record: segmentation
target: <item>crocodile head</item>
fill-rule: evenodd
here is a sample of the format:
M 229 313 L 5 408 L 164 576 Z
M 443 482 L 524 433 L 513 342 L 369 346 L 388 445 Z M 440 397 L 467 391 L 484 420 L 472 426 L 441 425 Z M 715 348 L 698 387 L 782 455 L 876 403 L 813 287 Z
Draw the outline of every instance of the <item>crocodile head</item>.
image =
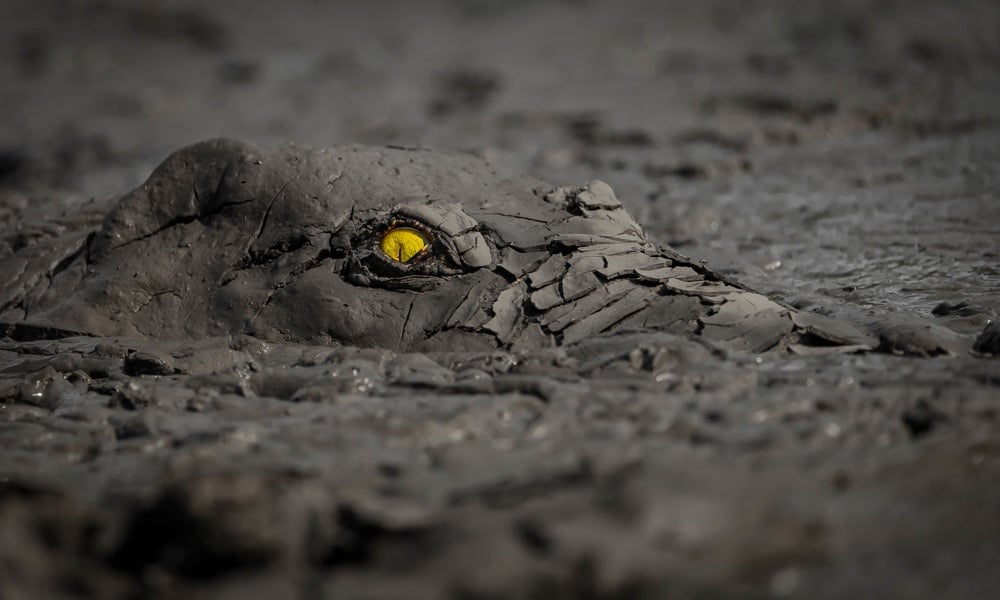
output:
M 98 335 L 134 335 L 160 339 L 191 339 L 216 335 L 247 334 L 271 340 L 380 347 L 395 350 L 480 350 L 565 344 L 613 331 L 664 330 L 704 338 L 722 346 L 758 351 L 773 349 L 867 349 L 877 341 L 855 327 L 776 303 L 647 238 L 607 185 L 597 180 L 578 187 L 556 187 L 533 178 L 502 173 L 488 163 L 468 155 L 425 150 L 350 146 L 314 150 L 293 145 L 263 147 L 230 140 L 213 140 L 182 149 L 165 160 L 143 185 L 119 199 L 100 226 L 63 257 L 22 270 L 4 314 L 28 325 Z

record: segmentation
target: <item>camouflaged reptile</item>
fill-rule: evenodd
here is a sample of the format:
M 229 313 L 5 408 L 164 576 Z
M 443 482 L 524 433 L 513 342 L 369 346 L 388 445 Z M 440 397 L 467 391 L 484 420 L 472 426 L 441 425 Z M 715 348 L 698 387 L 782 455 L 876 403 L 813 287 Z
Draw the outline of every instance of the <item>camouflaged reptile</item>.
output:
M 0 322 L 11 337 L 55 337 L 75 334 L 136 336 L 168 340 L 248 333 L 267 340 L 380 347 L 397 351 L 474 351 L 562 345 L 613 332 L 654 330 L 694 336 L 721 347 L 756 352 L 785 349 L 798 352 L 870 350 L 879 339 L 849 324 L 775 302 L 646 237 L 607 184 L 596 180 L 578 187 L 556 187 L 534 178 L 501 173 L 488 163 L 468 155 L 416 149 L 349 146 L 315 150 L 292 145 L 263 147 L 220 138 L 185 148 L 168 157 L 143 185 L 122 197 L 105 215 L 100 203 L 80 203 L 49 212 L 34 233 L 0 248 L 0 270 L 8 284 L 0 291 Z

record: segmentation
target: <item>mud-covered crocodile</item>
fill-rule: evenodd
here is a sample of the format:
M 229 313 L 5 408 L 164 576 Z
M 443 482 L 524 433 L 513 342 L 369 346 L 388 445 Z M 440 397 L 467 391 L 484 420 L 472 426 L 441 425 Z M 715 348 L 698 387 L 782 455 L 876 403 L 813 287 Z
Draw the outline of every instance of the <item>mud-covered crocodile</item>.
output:
M 470 155 L 415 149 L 348 146 L 316 150 L 289 144 L 270 148 L 220 138 L 184 148 L 167 158 L 143 185 L 123 196 L 97 224 L 65 213 L 56 221 L 57 234 L 39 236 L 0 248 L 0 321 L 12 336 L 123 335 L 163 339 L 188 339 L 244 333 L 268 340 L 380 347 L 397 351 L 490 350 L 566 344 L 611 332 L 654 330 L 694 336 L 719 346 L 750 351 L 787 350 L 798 352 L 872 350 L 879 338 L 848 323 L 777 303 L 648 238 L 605 183 L 594 181 L 578 187 L 557 187 L 529 177 L 507 174 Z

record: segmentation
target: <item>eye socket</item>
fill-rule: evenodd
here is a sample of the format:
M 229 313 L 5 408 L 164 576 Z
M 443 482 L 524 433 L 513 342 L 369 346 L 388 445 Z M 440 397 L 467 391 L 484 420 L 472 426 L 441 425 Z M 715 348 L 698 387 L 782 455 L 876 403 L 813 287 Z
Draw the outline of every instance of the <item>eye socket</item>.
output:
M 407 263 L 420 254 L 430 245 L 428 238 L 421 232 L 415 228 L 403 226 L 391 227 L 384 233 L 380 241 L 379 247 L 384 254 L 393 260 L 403 263 Z

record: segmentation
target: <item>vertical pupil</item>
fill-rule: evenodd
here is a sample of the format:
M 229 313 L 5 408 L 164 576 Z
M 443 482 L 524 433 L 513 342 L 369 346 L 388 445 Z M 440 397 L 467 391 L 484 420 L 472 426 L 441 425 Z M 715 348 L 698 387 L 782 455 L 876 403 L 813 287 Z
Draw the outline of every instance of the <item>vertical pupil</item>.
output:
M 427 245 L 427 241 L 423 234 L 415 229 L 408 227 L 397 227 L 386 232 L 381 239 L 380 247 L 384 254 L 397 261 L 405 263 L 409 261 L 422 251 Z

